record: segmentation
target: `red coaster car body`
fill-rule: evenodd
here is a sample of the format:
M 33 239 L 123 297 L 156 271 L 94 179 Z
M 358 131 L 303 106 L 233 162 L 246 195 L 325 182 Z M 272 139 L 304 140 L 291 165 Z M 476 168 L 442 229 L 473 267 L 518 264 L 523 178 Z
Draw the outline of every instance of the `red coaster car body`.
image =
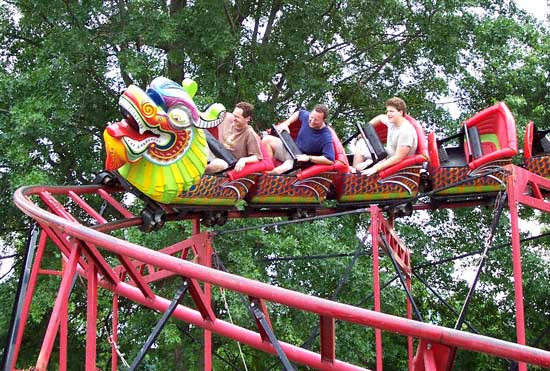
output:
M 372 176 L 368 176 L 360 174 L 347 174 L 343 176 L 342 181 L 337 190 L 337 198 L 339 203 L 348 203 L 359 202 L 376 203 L 388 200 L 404 199 L 414 197 L 418 194 L 420 181 L 420 172 L 423 163 L 428 160 L 428 155 L 424 131 L 420 124 L 413 118 L 407 115 L 406 117 L 416 130 L 418 141 L 417 151 L 414 156 L 409 156 L 399 163 L 383 170 L 378 175 Z M 387 142 L 387 127 L 384 125 L 378 125 L 374 127 L 379 138 L 382 143 Z
M 550 178 L 550 137 L 550 130 L 538 130 L 533 122 L 531 122 L 527 125 L 526 129 L 524 141 L 523 164 L 526 169 L 531 172 L 543 177 Z
M 517 144 L 515 120 L 506 105 L 501 102 L 476 114 L 464 122 L 460 133 L 452 137 L 437 141 L 433 132 L 428 137 L 428 146 L 430 158 L 429 170 L 432 187 L 436 191 L 435 196 L 444 196 L 448 197 L 497 192 L 503 188 L 504 173 L 498 171 L 503 165 L 510 164 L 513 156 L 517 154 Z M 444 143 L 453 138 L 461 142 L 455 147 L 444 147 Z

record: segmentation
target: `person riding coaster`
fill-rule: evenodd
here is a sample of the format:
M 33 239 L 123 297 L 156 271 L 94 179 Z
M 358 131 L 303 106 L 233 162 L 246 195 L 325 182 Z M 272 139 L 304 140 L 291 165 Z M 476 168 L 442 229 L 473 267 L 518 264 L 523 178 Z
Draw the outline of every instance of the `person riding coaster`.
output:
M 348 204 L 359 204 L 382 203 L 399 199 L 409 199 L 414 197 L 418 194 L 423 174 L 423 164 L 427 162 L 428 157 L 424 132 L 420 124 L 412 117 L 406 113 L 406 105 L 402 99 L 394 97 L 385 101 L 387 114 L 379 115 L 369 121 L 367 125 L 358 125 L 358 132 L 361 136 L 359 143 L 353 156 L 353 174 L 344 175 L 336 190 L 336 199 L 344 206 Z
M 266 148 L 263 148 L 258 135 L 250 124 L 253 117 L 254 106 L 247 102 L 239 102 L 235 106 L 232 114 L 228 113 L 223 121 L 218 127 L 207 130 L 207 140 L 209 148 L 209 162 L 205 170 L 205 174 L 219 174 L 223 172 L 232 180 L 238 179 L 244 177 L 249 174 L 269 171 L 273 169 L 273 165 L 270 159 L 264 153 Z
M 248 194 L 247 201 L 250 207 L 255 208 L 268 207 L 287 208 L 301 214 L 301 210 L 292 205 L 298 203 L 316 207 L 320 205 L 334 188 L 334 182 L 338 180 L 340 175 L 348 172 L 349 164 L 343 146 L 332 128 L 324 123 L 325 112 L 316 110 L 318 106 L 311 112 L 298 111 L 271 131 L 279 130 L 279 137 L 271 135 L 266 136 L 261 140 L 272 156 L 276 167 L 272 172 L 262 175 L 256 188 Z M 312 136 L 317 144 L 311 144 L 312 138 L 305 139 L 305 151 L 300 146 L 300 135 L 307 137 Z M 317 145 L 317 151 L 312 149 Z M 323 128 L 322 134 L 318 131 Z M 293 172 L 280 175 L 289 171 Z
M 164 204 L 179 212 L 202 212 L 211 224 L 222 224 L 229 211 L 246 207 L 252 210 L 267 209 L 284 209 L 295 214 L 320 207 L 325 199 L 335 199 L 340 208 L 358 207 L 366 204 L 413 198 L 418 194 L 423 166 L 428 159 L 424 133 L 421 126 L 409 115 L 404 116 L 417 134 L 417 150 L 398 162 L 383 168 L 377 165 L 388 160 L 382 158 L 367 167 L 365 173 L 350 174 L 347 155 L 334 130 L 323 122 L 330 135 L 334 160 L 323 161 L 324 154 L 288 154 L 298 164 L 308 163 L 310 158 L 315 162 L 311 166 L 296 168 L 292 174 L 277 175 L 264 173 L 273 166 L 267 146 L 260 146 L 262 161 L 245 164 L 242 169 L 226 169 L 222 174 L 204 175 L 208 154 L 206 129 L 213 130 L 223 121 L 225 113 L 223 105 L 215 104 L 200 113 L 192 99 L 197 89 L 196 82 L 185 80 L 183 86 L 164 78 L 156 78 L 144 91 L 132 84 L 121 96 L 119 102 L 124 117 L 121 121 L 109 124 L 104 132 L 106 155 L 105 169 L 149 199 L 150 203 L 158 203 L 151 217 L 152 224 L 162 222 L 154 213 L 165 208 Z M 500 103 L 475 115 L 462 126 L 468 129 L 464 134 L 463 159 L 467 173 L 474 170 L 484 171 L 495 162 L 509 161 L 517 151 L 513 118 L 504 104 Z M 429 177 L 433 189 L 450 184 L 448 171 L 454 160 L 453 150 L 441 145 L 444 141 L 437 141 L 431 133 Z M 391 136 L 386 125 L 359 128 L 367 139 L 374 137 L 380 141 L 379 147 Z M 295 136 L 304 125 L 303 119 L 288 122 L 289 133 Z M 455 187 L 450 193 L 459 193 L 470 188 Z M 445 147 L 449 154 L 448 159 L 437 154 L 444 153 Z M 376 176 L 366 172 L 374 168 Z

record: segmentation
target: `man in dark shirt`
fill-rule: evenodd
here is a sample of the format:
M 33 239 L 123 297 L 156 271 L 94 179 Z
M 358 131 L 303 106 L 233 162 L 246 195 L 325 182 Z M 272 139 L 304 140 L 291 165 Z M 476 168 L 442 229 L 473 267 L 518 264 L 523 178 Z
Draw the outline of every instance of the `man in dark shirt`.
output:
M 279 131 L 285 130 L 289 132 L 289 125 L 298 120 L 300 123 L 300 130 L 296 139 L 296 144 L 303 154 L 297 156 L 297 161 L 302 162 L 310 162 L 314 164 L 324 164 L 329 165 L 333 164 L 335 157 L 332 134 L 326 124 L 325 120 L 328 114 L 328 108 L 324 105 L 318 103 L 311 112 L 304 110 L 294 112 L 288 119 L 276 126 Z M 268 135 L 262 140 L 269 154 L 283 163 L 270 172 L 272 174 L 281 174 L 293 168 L 293 162 L 291 156 L 285 149 L 280 139 L 274 136 Z

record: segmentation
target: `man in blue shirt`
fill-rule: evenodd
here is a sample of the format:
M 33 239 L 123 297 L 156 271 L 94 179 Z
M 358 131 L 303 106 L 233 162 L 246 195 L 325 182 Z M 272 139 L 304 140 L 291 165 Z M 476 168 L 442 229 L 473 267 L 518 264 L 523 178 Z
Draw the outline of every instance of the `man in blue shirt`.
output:
M 301 126 L 296 140 L 296 144 L 303 154 L 296 157 L 297 162 L 310 162 L 314 164 L 319 164 L 332 165 L 335 159 L 335 155 L 332 134 L 324 120 L 328 115 L 328 108 L 324 105 L 318 103 L 311 112 L 304 110 L 294 112 L 288 119 L 276 126 L 279 131 L 285 130 L 289 132 L 289 125 L 298 120 Z M 263 138 L 262 142 L 270 155 L 283 163 L 271 171 L 270 174 L 281 174 L 293 168 L 293 161 L 290 155 L 285 149 L 281 141 L 278 137 L 269 135 Z

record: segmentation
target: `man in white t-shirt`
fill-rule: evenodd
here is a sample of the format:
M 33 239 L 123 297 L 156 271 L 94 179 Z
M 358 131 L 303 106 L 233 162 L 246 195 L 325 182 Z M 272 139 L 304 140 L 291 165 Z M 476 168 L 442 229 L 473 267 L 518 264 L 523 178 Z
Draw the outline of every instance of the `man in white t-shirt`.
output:
M 372 162 L 368 149 L 363 139 L 359 141 L 354 155 L 353 166 L 355 170 L 370 176 L 382 170 L 398 163 L 406 157 L 416 153 L 418 142 L 416 131 L 412 124 L 405 118 L 406 112 L 406 104 L 401 98 L 394 97 L 389 99 L 385 102 L 386 108 L 386 114 L 381 114 L 370 120 L 370 124 L 375 126 L 382 124 L 388 126 L 386 149 L 388 157 L 369 168 L 367 168 Z

